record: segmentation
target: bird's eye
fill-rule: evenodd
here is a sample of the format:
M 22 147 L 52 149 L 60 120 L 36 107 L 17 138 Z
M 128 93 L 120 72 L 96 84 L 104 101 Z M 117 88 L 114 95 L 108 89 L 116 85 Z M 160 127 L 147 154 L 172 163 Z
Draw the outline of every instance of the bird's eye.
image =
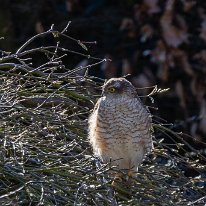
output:
M 109 87 L 108 90 L 110 93 L 114 93 L 115 92 L 115 88 L 113 87 Z

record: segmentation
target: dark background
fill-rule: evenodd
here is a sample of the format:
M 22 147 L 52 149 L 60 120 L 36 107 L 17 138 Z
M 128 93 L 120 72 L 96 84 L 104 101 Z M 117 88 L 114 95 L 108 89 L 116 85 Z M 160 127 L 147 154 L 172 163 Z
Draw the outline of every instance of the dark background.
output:
M 185 0 L 144 0 L 140 1 L 126 0 L 117 1 L 111 0 L 63 0 L 59 1 L 49 0 L 38 0 L 34 1 L 30 0 L 5 0 L 0 2 L 0 37 L 5 37 L 5 39 L 0 41 L 1 50 L 14 52 L 29 38 L 36 34 L 47 30 L 54 24 L 55 29 L 63 29 L 68 21 L 72 21 L 68 29 L 68 34 L 77 39 L 84 41 L 97 41 L 97 44 L 90 44 L 88 54 L 98 57 L 112 59 L 112 62 L 107 62 L 90 69 L 90 75 L 94 75 L 102 78 L 108 78 L 132 74 L 128 78 L 137 88 L 154 86 L 156 84 L 161 88 L 171 88 L 167 93 L 160 94 L 156 97 L 153 106 L 159 108 L 159 110 L 152 110 L 152 113 L 164 119 L 169 123 L 174 123 L 172 128 L 177 131 L 183 131 L 193 137 L 183 137 L 198 149 L 203 149 L 205 146 L 198 141 L 205 141 L 206 131 L 206 0 L 193 1 Z M 64 58 L 65 64 L 69 68 L 74 68 L 76 65 L 85 63 L 90 65 L 90 60 L 70 55 L 70 58 Z M 48 37 L 34 42 L 30 47 L 46 45 L 53 43 Z M 70 41 L 63 42 L 65 47 L 75 51 L 79 51 Z M 149 90 L 138 90 L 141 95 L 147 94 Z M 37 65 L 41 63 L 41 56 L 36 63 Z M 161 122 L 165 121 L 157 119 Z

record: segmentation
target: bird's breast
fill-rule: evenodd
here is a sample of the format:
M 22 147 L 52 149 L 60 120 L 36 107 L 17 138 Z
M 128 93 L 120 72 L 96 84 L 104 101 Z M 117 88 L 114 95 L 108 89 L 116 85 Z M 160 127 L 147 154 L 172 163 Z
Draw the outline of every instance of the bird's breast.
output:
M 115 100 L 117 99 L 109 101 L 104 101 L 100 104 L 98 112 L 99 114 L 99 121 L 102 122 L 108 134 L 107 137 L 109 138 L 118 139 L 122 139 L 122 141 L 124 141 L 126 136 L 130 135 L 132 137 L 130 138 L 137 137 L 141 134 L 141 131 L 145 129 L 146 122 L 148 119 L 148 113 L 144 107 L 140 104 L 137 99 L 130 99 L 132 100 L 124 99 Z

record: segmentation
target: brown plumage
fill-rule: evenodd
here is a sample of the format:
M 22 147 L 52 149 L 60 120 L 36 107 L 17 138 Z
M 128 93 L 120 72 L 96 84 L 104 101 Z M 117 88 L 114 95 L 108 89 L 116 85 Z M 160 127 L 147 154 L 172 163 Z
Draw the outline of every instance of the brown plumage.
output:
M 93 148 L 95 155 L 99 156 L 105 164 L 111 161 L 111 164 L 117 166 L 120 170 L 125 170 L 129 173 L 136 171 L 138 166 L 142 161 L 146 153 L 150 152 L 153 147 L 151 131 L 151 123 L 152 121 L 150 112 L 142 103 L 137 94 L 134 86 L 124 78 L 113 78 L 108 80 L 103 87 L 103 95 L 96 104 L 94 110 L 89 119 L 89 140 Z

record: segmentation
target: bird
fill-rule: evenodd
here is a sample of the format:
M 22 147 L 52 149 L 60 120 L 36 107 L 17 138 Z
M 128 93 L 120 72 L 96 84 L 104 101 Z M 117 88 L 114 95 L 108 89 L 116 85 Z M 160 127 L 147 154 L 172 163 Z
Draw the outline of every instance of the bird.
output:
M 138 167 L 141 163 L 148 152 L 149 153 L 153 149 L 152 132 L 152 115 L 146 106 L 144 106 L 138 95 L 135 87 L 129 81 L 122 77 L 118 78 L 111 78 L 103 85 L 102 94 L 95 105 L 93 111 L 88 119 L 88 138 L 93 150 L 95 156 L 99 157 L 103 163 L 111 164 L 111 166 L 116 166 L 121 173 L 115 173 L 115 179 L 121 180 L 120 174 L 125 172 L 130 177 L 135 175 L 138 171 Z

